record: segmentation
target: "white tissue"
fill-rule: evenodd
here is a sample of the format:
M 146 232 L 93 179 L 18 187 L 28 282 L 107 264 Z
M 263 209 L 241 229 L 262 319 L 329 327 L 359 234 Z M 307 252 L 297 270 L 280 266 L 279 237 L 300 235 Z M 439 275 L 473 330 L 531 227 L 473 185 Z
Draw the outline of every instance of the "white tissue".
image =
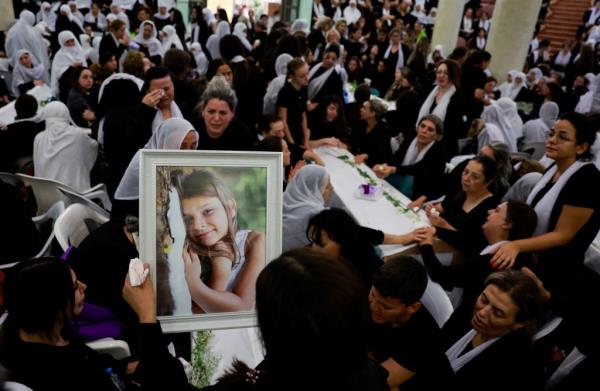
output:
M 137 258 L 135 258 L 130 260 L 129 268 L 129 272 L 130 286 L 134 287 L 142 285 L 147 277 L 149 272 L 149 269 L 144 270 L 144 263 Z

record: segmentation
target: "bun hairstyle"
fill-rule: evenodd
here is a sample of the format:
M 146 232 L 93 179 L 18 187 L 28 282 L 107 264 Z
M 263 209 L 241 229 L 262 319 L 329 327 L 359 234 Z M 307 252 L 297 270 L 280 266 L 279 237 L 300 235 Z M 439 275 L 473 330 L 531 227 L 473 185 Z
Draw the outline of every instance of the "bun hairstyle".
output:
M 224 77 L 220 76 L 214 76 L 208 84 L 205 90 L 202 95 L 200 103 L 200 109 L 203 110 L 208 102 L 212 99 L 216 99 L 226 101 L 232 111 L 235 111 L 238 102 L 237 97 L 234 90 L 230 86 Z

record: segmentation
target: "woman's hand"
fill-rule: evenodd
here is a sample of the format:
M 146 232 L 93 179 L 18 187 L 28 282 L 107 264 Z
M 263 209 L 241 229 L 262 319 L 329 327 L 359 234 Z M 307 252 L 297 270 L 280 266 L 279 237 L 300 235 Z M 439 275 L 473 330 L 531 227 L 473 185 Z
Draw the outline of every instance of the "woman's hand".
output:
M 88 109 L 86 109 L 83 113 L 83 119 L 89 122 L 91 122 L 95 121 L 96 117 L 94 112 Z
M 34 80 L 33 82 L 35 86 L 41 86 L 45 84 L 43 80 Z
M 126 276 L 122 292 L 123 297 L 125 300 L 138 316 L 140 323 L 156 323 L 156 300 L 151 275 L 149 275 L 141 285 L 135 287 L 131 286 L 129 275 L 129 272 Z M 144 270 L 149 269 L 149 265 L 144 262 Z
M 184 272 L 187 281 L 194 281 L 201 278 L 200 277 L 202 270 L 201 264 L 198 255 L 192 250 L 187 246 L 185 246 L 183 252 Z
M 388 165 L 384 163 L 385 164 L 378 164 L 373 167 L 373 170 L 375 174 L 378 178 L 385 178 L 393 173 L 394 169 L 394 167 Z
M 551 297 L 551 292 L 550 292 L 544 287 L 543 283 L 539 278 L 532 270 L 527 267 L 522 267 L 520 270 L 534 280 L 539 289 L 541 299 L 545 302 L 549 301 Z
M 431 226 L 433 227 L 426 227 L 412 231 L 415 232 L 420 231 L 417 235 L 417 240 L 419 244 L 419 246 L 426 245 L 433 245 L 434 240 L 436 232 L 436 231 L 435 227 Z
M 158 103 L 159 103 L 162 96 L 162 91 L 161 89 L 157 89 L 147 93 L 142 99 L 142 103 L 150 107 L 156 107 Z
M 490 261 L 490 265 L 494 268 L 500 270 L 508 269 L 512 268 L 518 255 L 520 251 L 519 247 L 513 241 L 508 241 L 500 246 L 494 251 L 494 255 Z
M 407 207 L 412 209 L 417 208 L 421 208 L 422 205 L 427 201 L 427 197 L 425 196 L 420 196 L 420 197 L 413 201 L 408 204 Z
M 358 154 L 360 155 L 356 155 L 354 158 L 356 164 L 361 164 L 365 162 L 368 158 L 368 155 L 366 154 Z
M 307 111 L 312 111 L 317 108 L 319 103 L 316 103 L 311 101 L 307 101 Z

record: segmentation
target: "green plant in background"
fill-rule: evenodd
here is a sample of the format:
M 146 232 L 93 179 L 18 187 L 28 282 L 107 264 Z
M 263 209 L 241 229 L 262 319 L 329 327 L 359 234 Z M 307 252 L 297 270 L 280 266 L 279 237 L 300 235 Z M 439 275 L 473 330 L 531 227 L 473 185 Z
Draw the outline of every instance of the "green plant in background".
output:
M 232 188 L 237 204 L 238 218 L 238 226 L 241 228 L 265 232 L 266 228 L 266 185 L 266 168 L 244 168 L 243 174 L 239 176 Z
M 193 332 L 192 351 L 192 365 L 193 371 L 191 383 L 195 386 L 201 388 L 211 384 L 211 380 L 217 367 L 220 357 L 214 354 L 210 347 L 213 334 L 211 330 Z

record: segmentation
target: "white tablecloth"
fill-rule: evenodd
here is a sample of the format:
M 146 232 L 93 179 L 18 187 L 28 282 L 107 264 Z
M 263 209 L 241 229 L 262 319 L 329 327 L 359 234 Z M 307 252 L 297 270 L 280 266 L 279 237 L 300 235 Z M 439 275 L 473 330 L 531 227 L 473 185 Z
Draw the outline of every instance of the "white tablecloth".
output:
M 417 215 L 411 212 L 405 214 L 398 210 L 394 205 L 383 196 L 375 201 L 357 198 L 354 194 L 356 189 L 362 184 L 366 183 L 366 179 L 359 174 L 356 169 L 337 157 L 345 154 L 353 162 L 355 157 L 346 150 L 330 147 L 320 147 L 315 150 L 323 160 L 329 173 L 335 194 L 341 202 L 343 207 L 351 213 L 360 225 L 380 230 L 392 234 L 405 234 L 420 226 L 429 225 L 429 221 L 422 211 Z M 373 178 L 379 181 L 385 190 L 404 205 L 408 204 L 411 200 L 390 185 L 384 180 L 379 180 L 368 166 L 363 164 L 357 167 L 369 174 Z M 384 256 L 389 256 L 403 251 L 411 247 L 398 245 L 380 245 Z

